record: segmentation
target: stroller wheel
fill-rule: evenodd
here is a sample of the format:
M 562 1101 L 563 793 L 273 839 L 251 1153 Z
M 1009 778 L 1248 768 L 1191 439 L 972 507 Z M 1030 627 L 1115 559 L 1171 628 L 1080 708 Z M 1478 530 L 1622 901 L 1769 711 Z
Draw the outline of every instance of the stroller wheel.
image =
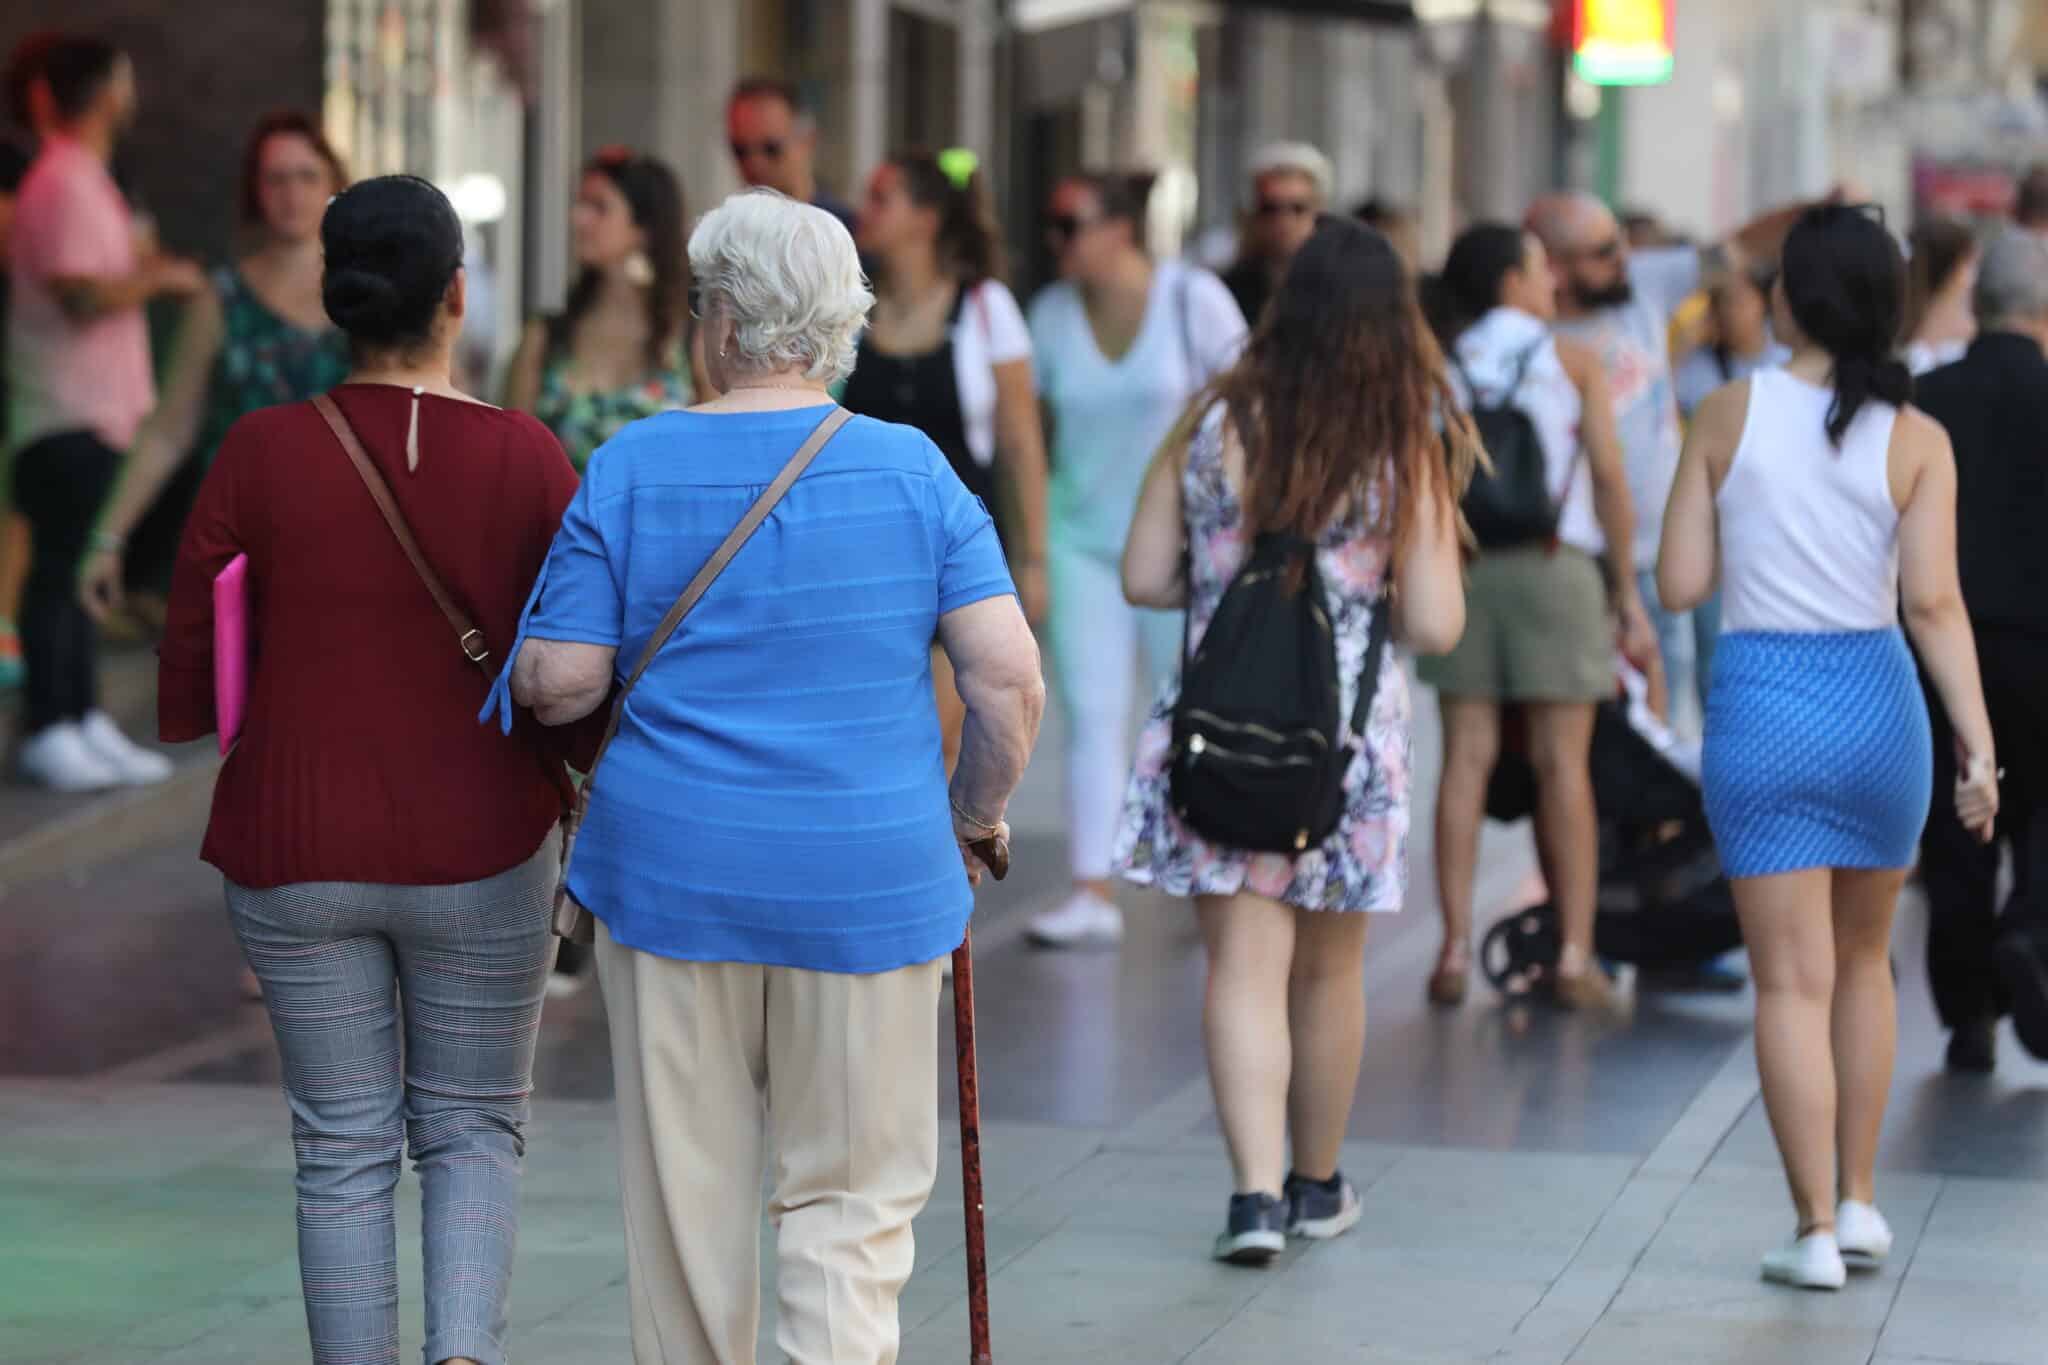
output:
M 1486 934 L 1480 944 L 1479 967 L 1495 990 L 1507 995 L 1526 995 L 1537 976 L 1553 968 L 1561 950 L 1561 927 L 1555 907 L 1546 903 L 1526 909 L 1501 919 Z

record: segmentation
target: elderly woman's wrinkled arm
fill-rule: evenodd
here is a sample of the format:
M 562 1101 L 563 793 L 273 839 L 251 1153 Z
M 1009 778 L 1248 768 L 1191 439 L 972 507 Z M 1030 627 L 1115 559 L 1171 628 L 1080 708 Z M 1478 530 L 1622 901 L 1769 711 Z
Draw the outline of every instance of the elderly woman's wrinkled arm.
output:
M 528 637 L 513 664 L 511 694 L 515 703 L 530 708 L 542 725 L 554 727 L 573 724 L 592 714 L 609 696 L 617 651 L 615 647 Z
M 1029 761 L 1044 711 L 1045 693 L 1038 646 L 1016 598 L 1007 594 L 958 608 L 940 618 L 940 641 L 955 669 L 957 688 L 966 709 L 960 756 L 951 787 L 956 817 L 987 828 L 998 825 Z

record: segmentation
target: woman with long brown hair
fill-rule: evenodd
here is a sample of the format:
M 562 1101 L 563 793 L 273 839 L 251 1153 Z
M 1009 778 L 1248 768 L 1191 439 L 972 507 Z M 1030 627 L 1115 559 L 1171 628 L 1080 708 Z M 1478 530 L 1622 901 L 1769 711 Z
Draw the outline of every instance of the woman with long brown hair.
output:
M 1362 686 L 1376 688 L 1344 786 L 1344 815 L 1327 841 L 1292 856 L 1219 847 L 1192 832 L 1173 811 L 1168 776 L 1176 688 L 1169 689 L 1145 727 L 1114 856 L 1124 878 L 1196 901 L 1210 963 L 1204 1018 L 1211 1079 L 1236 1181 L 1217 1257 L 1238 1264 L 1267 1263 L 1290 1235 L 1333 1238 L 1358 1222 L 1360 1199 L 1337 1168 L 1364 1044 L 1363 952 L 1368 914 L 1399 911 L 1405 898 L 1410 798 L 1410 702 L 1402 668 L 1383 654 L 1378 678 L 1363 678 L 1375 617 L 1391 610 L 1393 637 L 1411 649 L 1439 653 L 1455 645 L 1465 623 L 1456 502 L 1476 459 L 1477 441 L 1446 380 L 1443 362 L 1400 257 L 1382 234 L 1349 220 L 1326 217 L 1296 256 L 1241 359 L 1207 388 L 1149 467 L 1122 562 L 1123 591 L 1133 605 L 1189 611 L 1188 648 L 1198 649 L 1222 598 L 1258 538 L 1276 533 L 1312 545 L 1335 637 L 1345 716 Z
M 663 162 L 619 146 L 600 151 L 586 167 L 572 215 L 577 274 L 561 313 L 529 323 L 507 378 L 507 406 L 532 413 L 556 434 L 576 468 L 581 472 L 599 447 L 630 422 L 689 405 L 695 389 L 688 339 L 688 268 L 684 248 L 686 217 L 681 182 Z

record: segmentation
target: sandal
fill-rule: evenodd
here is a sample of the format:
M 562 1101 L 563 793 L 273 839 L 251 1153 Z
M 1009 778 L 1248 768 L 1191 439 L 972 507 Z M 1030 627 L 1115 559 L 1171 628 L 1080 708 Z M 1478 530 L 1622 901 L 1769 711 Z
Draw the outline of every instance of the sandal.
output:
M 1452 1008 L 1462 1005 L 1467 997 L 1471 964 L 1468 951 L 1445 955 L 1429 979 L 1427 990 L 1427 999 L 1435 1005 Z

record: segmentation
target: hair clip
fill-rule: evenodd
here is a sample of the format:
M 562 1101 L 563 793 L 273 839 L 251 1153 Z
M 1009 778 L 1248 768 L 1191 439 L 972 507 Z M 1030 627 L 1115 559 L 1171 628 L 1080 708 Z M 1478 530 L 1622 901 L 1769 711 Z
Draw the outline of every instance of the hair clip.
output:
M 935 164 L 957 190 L 964 192 L 968 189 L 980 165 L 978 154 L 967 148 L 957 146 L 942 150 L 935 156 Z
M 633 150 L 625 144 L 611 144 L 600 148 L 593 155 L 593 164 L 606 167 L 616 167 L 634 160 Z

